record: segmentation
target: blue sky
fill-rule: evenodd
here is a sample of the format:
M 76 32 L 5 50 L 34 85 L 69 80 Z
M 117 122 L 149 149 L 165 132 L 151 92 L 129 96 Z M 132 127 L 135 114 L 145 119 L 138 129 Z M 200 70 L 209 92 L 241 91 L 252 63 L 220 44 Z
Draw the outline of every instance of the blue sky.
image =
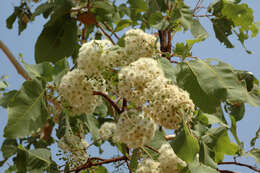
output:
M 216 39 L 212 29 L 207 18 L 206 18 L 201 21 L 209 33 L 210 37 L 205 41 L 194 46 L 193 51 L 193 55 L 202 58 L 218 58 L 232 65 L 235 69 L 247 70 L 251 72 L 260 80 L 260 35 L 253 39 L 246 41 L 246 46 L 254 53 L 251 55 L 247 54 L 234 36 L 231 41 L 235 44 L 235 48 L 231 49 L 226 49 L 224 45 L 220 44 Z M 27 29 L 18 37 L 17 24 L 16 22 L 12 30 L 8 30 L 5 25 L 6 18 L 12 13 L 13 7 L 20 2 L 17 0 L 2 0 L 0 3 L 0 39 L 6 44 L 16 57 L 21 53 L 24 59 L 28 63 L 34 63 L 34 45 L 43 27 L 43 25 L 46 21 L 40 17 L 36 18 L 36 20 L 28 25 Z M 249 141 L 255 134 L 256 129 L 260 126 L 260 107 L 252 107 L 247 105 L 245 118 L 238 123 L 238 134 L 241 140 L 245 142 L 245 148 L 248 149 L 249 145 Z M 15 69 L 8 60 L 1 50 L 0 52 L 0 76 L 5 75 L 9 75 L 8 81 L 10 89 L 19 89 L 23 81 L 24 81 L 22 77 L 18 75 Z M 3 135 L 3 129 L 7 121 L 7 113 L 5 109 L 0 108 L 0 146 L 4 140 Z M 260 13 L 259 9 L 260 5 L 260 1 L 244 0 L 254 11 L 255 19 L 256 21 L 260 21 Z M 188 38 L 192 38 L 189 33 L 177 33 L 173 40 L 174 43 L 181 41 L 183 41 Z M 249 169 L 238 167 L 232 167 L 231 169 L 238 172 L 243 172 L 250 173 Z M 247 158 L 249 159 L 241 159 L 241 162 L 247 162 L 245 163 L 255 164 L 253 159 Z M 260 148 L 260 143 L 258 140 L 256 146 Z M 109 149 L 105 145 L 104 150 Z M 1 153 L 0 155 L 0 161 L 2 158 Z M 0 167 L 0 173 L 2 172 Z

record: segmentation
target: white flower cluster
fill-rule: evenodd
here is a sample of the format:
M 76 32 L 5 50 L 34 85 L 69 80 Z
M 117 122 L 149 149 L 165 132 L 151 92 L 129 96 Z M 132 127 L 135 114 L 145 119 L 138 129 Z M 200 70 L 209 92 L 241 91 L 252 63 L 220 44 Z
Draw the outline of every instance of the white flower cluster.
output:
M 137 173 L 158 173 L 160 172 L 159 165 L 160 167 L 160 163 L 151 159 L 145 159 L 139 164 L 138 165 L 136 172 Z
M 144 104 L 146 100 L 146 98 L 143 92 L 144 89 L 147 88 L 147 83 L 152 80 L 160 76 L 163 76 L 163 72 L 161 68 L 158 65 L 157 61 L 151 58 L 141 58 L 136 61 L 121 69 L 118 75 L 119 81 L 118 86 L 119 90 L 119 94 L 121 95 L 128 100 L 131 101 L 135 102 L 137 104 Z
M 152 117 L 154 121 L 160 124 L 164 127 L 170 129 L 178 129 L 182 120 L 189 121 L 194 111 L 194 105 L 192 101 L 189 97 L 188 93 L 177 86 L 173 84 L 168 80 L 164 78 L 158 78 L 154 80 L 152 80 L 146 85 L 149 86 L 145 90 L 145 94 L 149 99 L 149 104 L 145 110 L 146 114 Z
M 159 49 L 159 44 L 157 43 L 157 39 L 154 35 L 148 34 L 144 32 L 140 29 L 132 29 L 128 31 L 127 31 L 125 35 L 125 49 L 127 54 L 133 57 L 135 57 L 136 61 L 139 57 L 151 57 L 157 52 L 155 51 Z
M 156 125 L 153 120 L 149 117 L 144 117 L 143 113 L 140 113 L 136 110 L 128 110 L 130 111 L 126 111 L 122 114 L 121 114 L 116 127 L 115 134 L 113 140 L 122 142 L 128 145 L 129 148 L 136 148 L 141 147 L 148 143 L 151 140 L 155 133 L 156 127 Z
M 110 48 L 111 46 L 112 48 L 112 44 L 110 41 L 106 40 L 93 40 L 91 41 L 86 43 L 82 45 L 79 51 L 78 59 L 77 60 L 78 68 L 83 70 L 88 76 L 91 76 L 96 75 L 100 73 L 100 70 L 102 70 L 107 66 L 106 63 L 108 63 L 106 59 L 104 59 L 102 55 L 105 50 Z
M 100 136 L 103 140 L 107 140 L 111 137 L 112 137 L 115 132 L 116 128 L 116 124 L 112 122 L 106 122 L 103 124 L 102 125 L 99 130 L 99 134 Z
M 86 150 L 89 144 L 83 139 L 79 138 L 81 137 L 75 136 L 71 131 L 69 132 L 59 140 L 58 145 L 68 157 L 69 159 L 69 163 L 71 168 L 74 168 L 83 164 L 87 162 L 88 158 L 89 158 Z
M 59 93 L 67 103 L 71 106 L 71 110 L 72 114 L 77 115 L 85 113 L 88 114 L 92 114 L 94 111 L 97 105 L 101 104 L 101 98 L 98 96 L 93 95 L 93 90 L 101 91 L 105 91 L 104 81 L 101 80 L 103 79 L 97 79 L 97 80 L 93 78 L 91 79 L 87 79 L 86 75 L 82 70 L 78 69 L 74 69 L 74 70 L 69 72 L 65 75 L 63 77 L 59 86 Z
M 169 144 L 167 143 L 168 144 L 163 144 L 159 150 L 159 156 L 158 161 L 156 161 L 149 159 L 145 159 L 140 163 L 139 163 L 137 168 L 136 173 L 179 173 L 179 166 L 184 167 L 188 166 L 187 165 L 186 162 L 185 162 L 178 157 L 173 150 Z
M 159 150 L 160 154 L 158 159 L 160 163 L 160 172 L 163 173 L 178 173 L 179 171 L 178 165 L 183 166 L 181 167 L 185 167 L 187 166 L 186 162 L 185 162 L 178 157 L 173 150 L 169 144 L 167 143 L 168 144 L 163 144 Z

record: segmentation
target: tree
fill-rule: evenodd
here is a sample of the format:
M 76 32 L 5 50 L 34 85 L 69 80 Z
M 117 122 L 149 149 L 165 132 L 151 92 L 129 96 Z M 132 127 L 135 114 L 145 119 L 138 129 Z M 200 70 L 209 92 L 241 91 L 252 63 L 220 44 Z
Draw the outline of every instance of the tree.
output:
M 191 8 L 182 0 L 134 0 L 114 2 L 100 0 L 92 1 L 51 0 L 47 2 L 23 1 L 6 20 L 6 25 L 10 30 L 17 19 L 20 34 L 26 29 L 28 22 L 35 20 L 41 15 L 48 20 L 35 45 L 35 64 L 28 64 L 22 60 L 23 66 L 16 60 L 4 43 L 0 41 L 0 46 L 19 73 L 26 80 L 22 85 L 20 90 L 8 90 L 8 85 L 3 77 L 0 84 L 1 90 L 0 105 L 8 110 L 8 122 L 4 130 L 5 140 L 1 148 L 4 158 L 0 163 L 0 167 L 12 159 L 13 163 L 6 172 L 107 172 L 104 164 L 115 163 L 117 168 L 123 164 L 127 165 L 129 172 L 204 172 L 234 172 L 219 169 L 218 165 L 232 164 L 246 167 L 256 172 L 260 172 L 257 167 L 235 161 L 237 157 L 253 157 L 259 165 L 260 149 L 255 146 L 259 133 L 259 128 L 251 142 L 251 149 L 247 152 L 237 134 L 237 122 L 244 118 L 246 103 L 255 106 L 260 106 L 260 89 L 257 79 L 248 71 L 236 70 L 230 65 L 217 59 L 200 59 L 191 53 L 193 45 L 204 41 L 208 36 L 207 32 L 200 23 L 200 18 L 207 17 L 213 26 L 216 38 L 228 48 L 234 47 L 230 39 L 231 34 L 238 38 L 246 52 L 250 54 L 244 43 L 249 37 L 256 37 L 259 28 L 254 19 L 252 9 L 245 3 L 238 1 L 218 0 L 212 3 L 205 9 L 201 0 Z M 98 147 L 102 153 L 101 145 L 106 141 L 121 153 L 108 159 L 92 156 L 88 152 L 88 147 Z M 183 43 L 174 43 L 174 36 L 177 32 L 190 30 L 194 38 Z M 61 158 L 61 163 L 55 163 L 52 158 L 56 155 L 50 149 L 51 144 L 58 144 L 60 151 L 57 157 Z M 223 162 L 225 154 L 234 156 L 234 161 Z M 85 140 L 86 135 L 92 137 L 89 145 Z M 229 133 L 235 138 L 235 143 L 231 142 Z M 73 64 L 68 64 L 68 57 L 72 58 Z M 226 123 L 229 118 L 232 124 Z

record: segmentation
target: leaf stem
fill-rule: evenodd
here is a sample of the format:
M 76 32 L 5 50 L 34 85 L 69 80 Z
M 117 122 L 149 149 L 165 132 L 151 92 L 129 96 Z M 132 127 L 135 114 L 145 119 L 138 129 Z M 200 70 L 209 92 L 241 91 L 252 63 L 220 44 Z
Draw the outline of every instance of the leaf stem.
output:
M 101 24 L 96 23 L 96 25 L 99 29 L 100 27 L 100 29 L 105 36 L 110 40 L 113 45 L 115 45 L 115 43 L 111 37 L 100 25 Z

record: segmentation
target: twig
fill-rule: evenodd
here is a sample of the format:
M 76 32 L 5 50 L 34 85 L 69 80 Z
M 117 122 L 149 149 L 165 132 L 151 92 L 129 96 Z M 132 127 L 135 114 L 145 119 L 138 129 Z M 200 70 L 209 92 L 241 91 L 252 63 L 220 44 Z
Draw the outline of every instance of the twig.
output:
M 129 163 L 128 160 L 125 160 L 126 163 L 129 171 L 129 173 L 132 173 L 132 171 Z
M 221 173 L 236 173 L 238 172 L 234 172 L 229 170 L 221 170 L 217 169 L 217 171 L 219 171 Z
M 114 107 L 118 114 L 119 113 L 120 115 L 121 111 L 120 108 L 118 106 L 109 96 L 104 93 L 97 91 L 93 91 L 93 95 L 99 95 L 103 97 L 109 102 L 110 102 L 113 107 Z
M 221 162 L 217 164 L 220 165 L 236 165 L 246 167 L 253 170 L 257 172 L 260 172 L 260 169 L 257 169 L 257 168 L 250 165 L 244 164 L 245 163 L 235 162 Z
M 107 29 L 108 30 L 113 34 L 114 34 L 117 39 L 119 40 L 120 39 L 118 35 L 114 32 L 113 31 L 105 22 L 102 22 L 102 23 Z
M 192 15 L 195 17 L 210 17 L 215 16 L 210 14 L 205 14 L 203 15 Z
M 203 1 L 204 0 L 198 0 L 198 1 L 194 9 L 193 10 L 193 14 L 195 14 L 198 9 L 199 9 L 201 4 Z
M 4 43 L 0 40 L 0 47 L 6 55 L 10 61 L 16 69 L 18 73 L 19 74 L 26 80 L 31 80 L 30 76 L 28 74 L 25 69 L 21 66 L 14 56 Z
M 127 101 L 124 97 L 123 100 L 123 102 L 121 111 L 119 112 L 122 113 L 127 109 Z
M 159 153 L 159 151 L 158 151 L 152 147 L 147 145 L 145 145 L 145 147 L 157 153 Z
M 97 22 L 96 25 L 98 27 L 99 27 L 103 34 L 110 40 L 113 45 L 115 45 L 115 43 L 109 34 L 107 33 L 106 32 Z
M 73 169 L 68 172 L 80 172 L 82 170 L 89 168 L 93 166 L 97 166 L 110 163 L 115 162 L 121 161 L 123 160 L 127 160 L 129 159 L 125 156 L 122 156 L 120 157 L 108 159 L 104 159 L 98 158 L 100 160 L 102 160 L 102 161 L 94 163 L 90 162 L 93 160 L 96 160 L 97 158 L 89 158 L 87 162 L 88 163 L 86 163 L 83 165 L 74 169 Z

